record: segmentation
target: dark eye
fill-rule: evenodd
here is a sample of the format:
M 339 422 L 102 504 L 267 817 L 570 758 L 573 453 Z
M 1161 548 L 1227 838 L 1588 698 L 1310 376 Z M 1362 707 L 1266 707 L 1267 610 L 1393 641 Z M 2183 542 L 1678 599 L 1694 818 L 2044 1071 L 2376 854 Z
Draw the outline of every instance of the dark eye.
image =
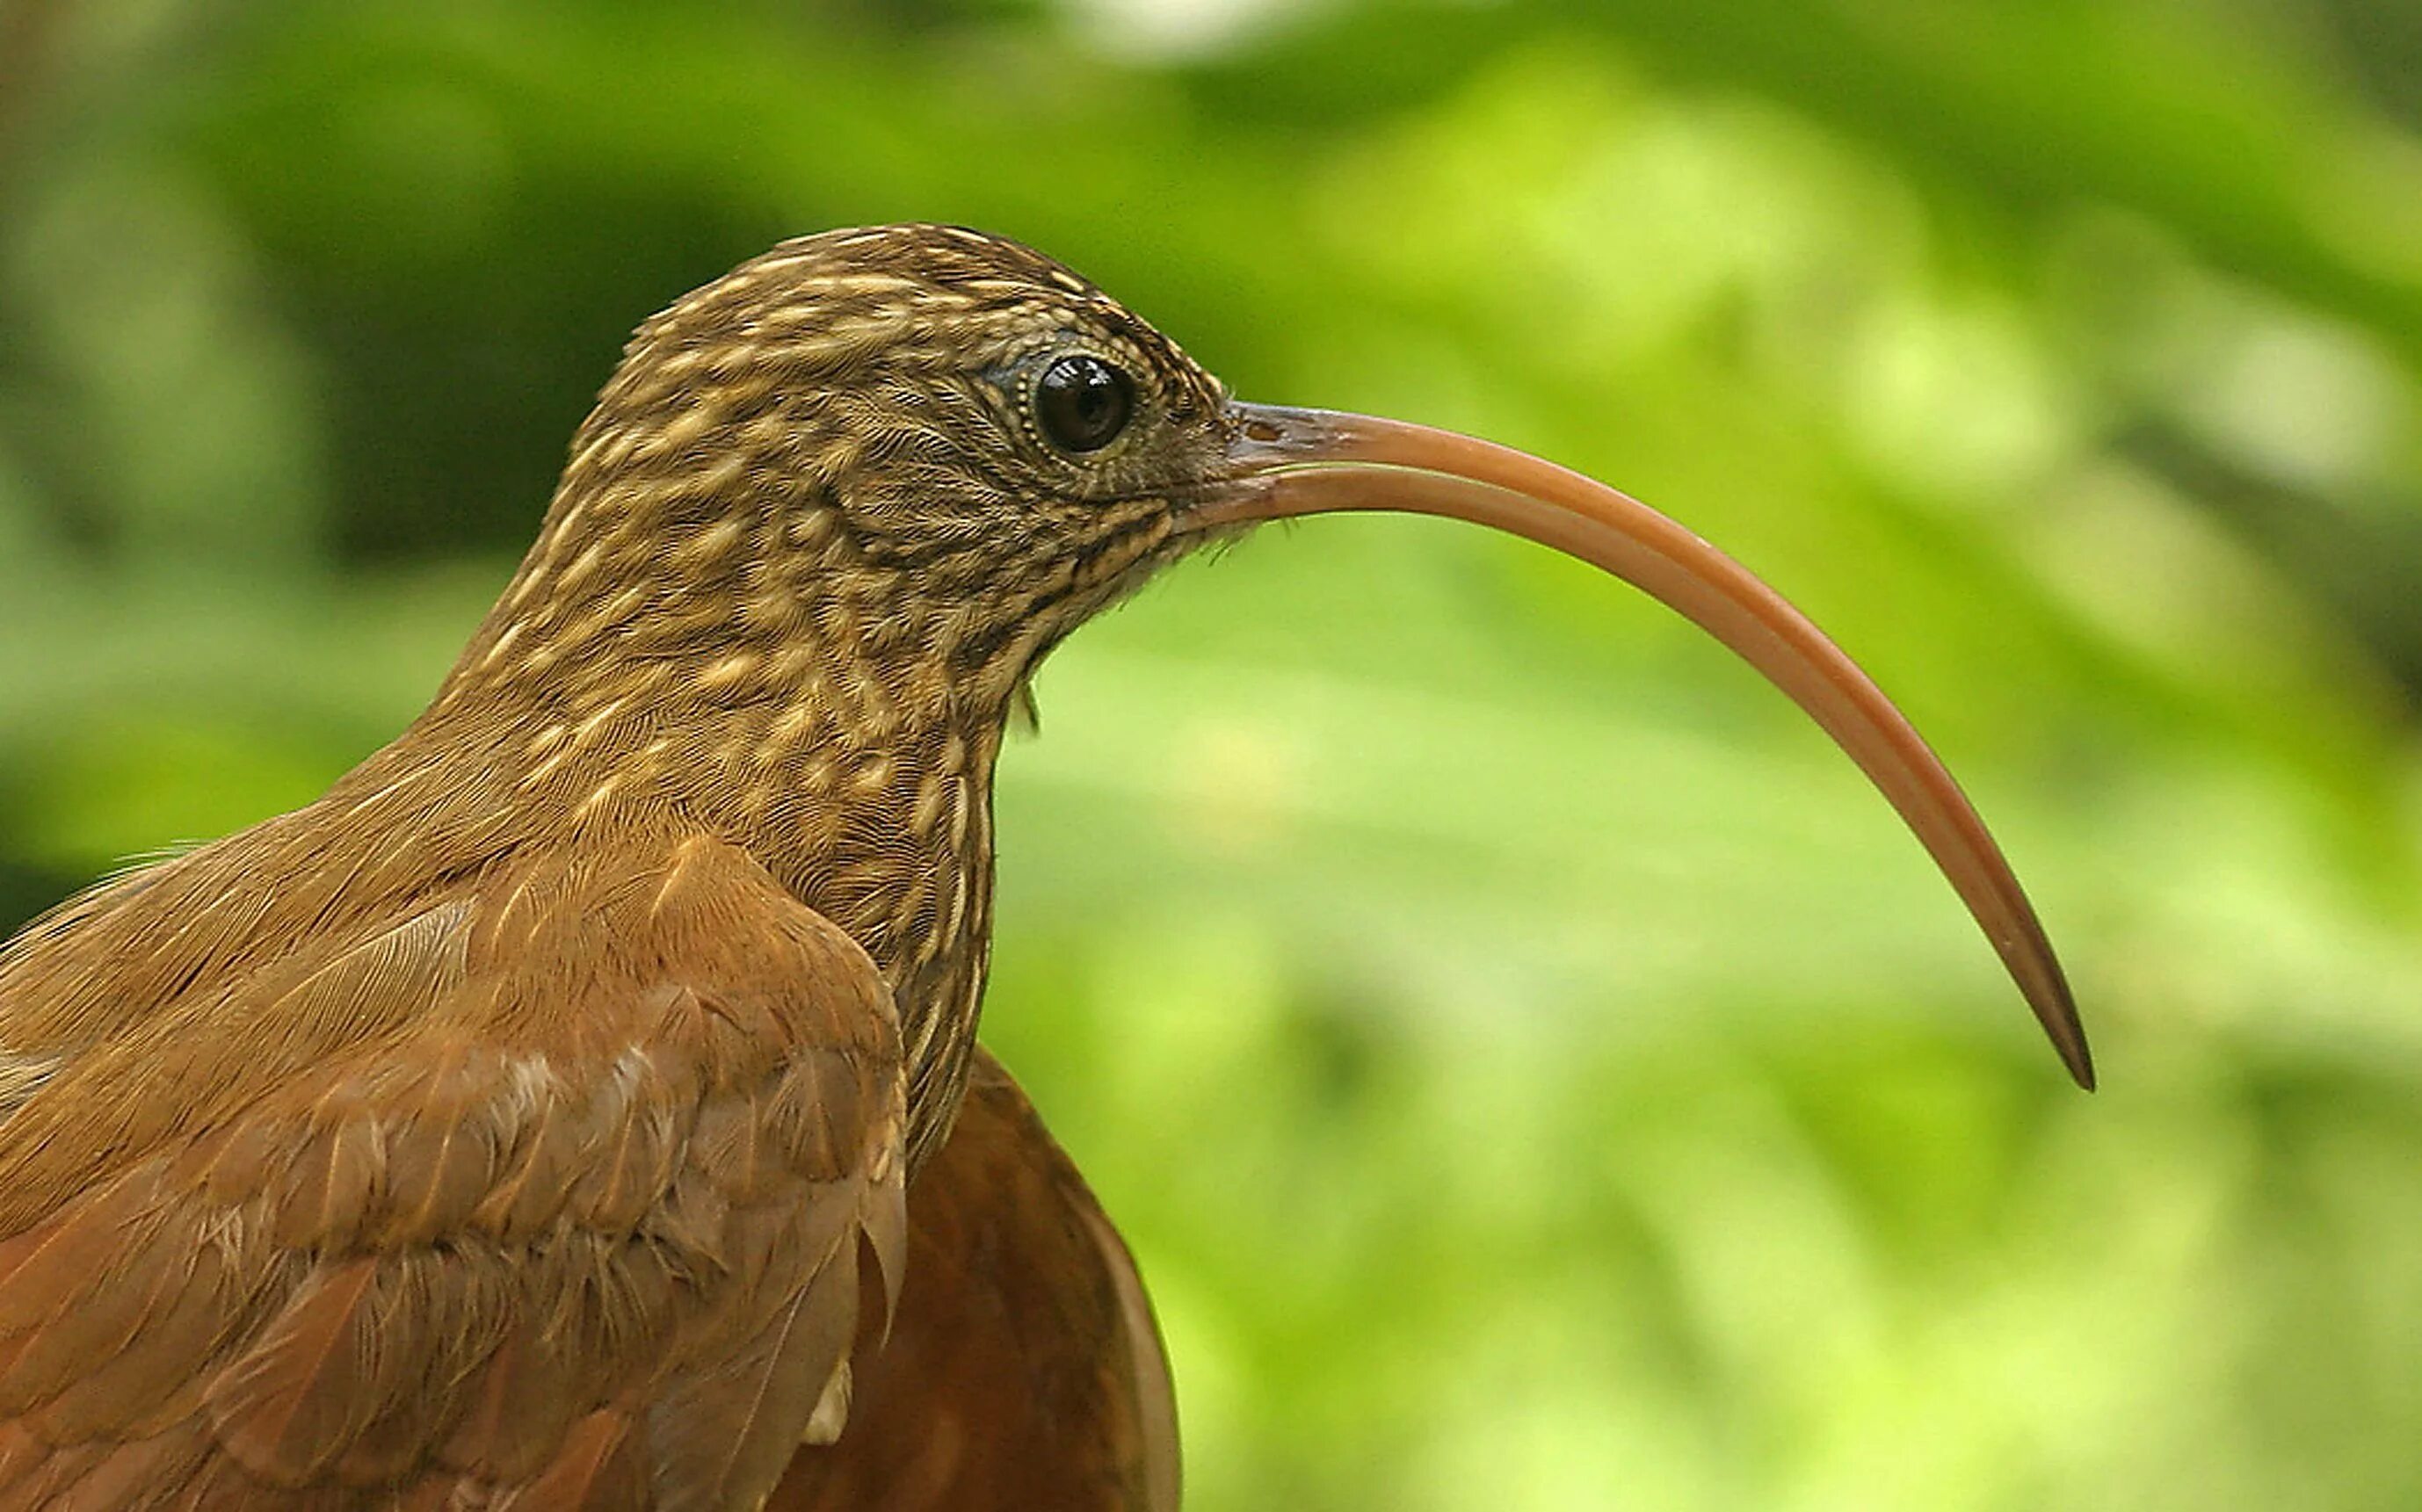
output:
M 1071 453 L 1089 453 L 1108 444 L 1125 428 L 1134 410 L 1134 382 L 1117 367 L 1091 355 L 1071 355 L 1056 359 L 1042 376 L 1035 397 L 1037 417 L 1046 437 L 1057 446 Z

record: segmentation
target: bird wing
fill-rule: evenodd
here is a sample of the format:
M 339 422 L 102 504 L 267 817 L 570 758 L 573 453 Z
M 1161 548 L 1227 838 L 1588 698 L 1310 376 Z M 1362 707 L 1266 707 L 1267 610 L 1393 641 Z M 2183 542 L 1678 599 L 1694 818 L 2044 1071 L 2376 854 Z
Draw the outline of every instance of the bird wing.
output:
M 1170 1376 L 1157 1330 L 1132 1258 L 1075 1167 L 999 1062 L 980 1052 L 952 1137 L 916 1177 L 910 1191 L 907 1275 L 888 1345 L 859 1370 L 848 1425 L 835 1444 L 800 1449 L 767 1512 L 998 1512 L 1047 1507 L 1065 1512 L 1173 1512 L 1178 1504 L 1177 1435 Z
M 0 1264 L 0 1508 L 754 1507 L 775 1483 L 819 1404 L 845 1403 L 850 1352 L 895 1297 L 904 1251 L 902 1057 L 891 997 L 865 952 L 739 851 L 715 840 L 671 837 L 615 868 L 497 873 L 352 941 L 150 1017 L 72 1056 L 1 1118 Z

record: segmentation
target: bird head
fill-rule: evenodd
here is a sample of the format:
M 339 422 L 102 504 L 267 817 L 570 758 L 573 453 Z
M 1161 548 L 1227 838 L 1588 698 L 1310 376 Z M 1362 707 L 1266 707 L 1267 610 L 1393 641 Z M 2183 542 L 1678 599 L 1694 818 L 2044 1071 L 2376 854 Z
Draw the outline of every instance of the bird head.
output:
M 1633 583 L 1716 636 L 1795 700 L 1866 772 L 1933 856 L 1987 934 L 2075 1078 L 2090 1087 L 2092 1068 L 2069 992 L 2043 930 L 1994 841 L 1940 761 L 1876 685 L 1808 619 L 1732 559 L 1648 507 L 1577 473 L 1477 439 L 1376 417 L 1243 403 L 1171 341 L 1087 281 L 1027 247 L 966 228 L 919 226 L 841 231 L 792 241 L 690 294 L 641 326 L 581 431 L 538 545 L 456 675 L 575 690 L 640 661 L 711 685 L 729 667 L 731 696 L 779 696 L 803 675 L 879 690 L 886 703 L 998 725 L 1037 659 L 1077 626 L 1187 552 L 1270 519 L 1337 510 L 1397 509 L 1465 519 L 1537 540 Z
M 1193 503 L 1219 468 L 1237 422 L 1222 386 L 1166 337 L 1058 264 L 1015 243 L 956 227 L 905 226 L 831 233 L 792 241 L 690 294 L 641 325 L 575 442 L 550 516 L 494 631 L 567 662 L 562 631 L 579 625 L 619 655 L 728 652 L 761 630 L 774 639 L 810 639 L 889 684 L 997 712 L 1039 657 L 1068 631 L 1204 538 Z

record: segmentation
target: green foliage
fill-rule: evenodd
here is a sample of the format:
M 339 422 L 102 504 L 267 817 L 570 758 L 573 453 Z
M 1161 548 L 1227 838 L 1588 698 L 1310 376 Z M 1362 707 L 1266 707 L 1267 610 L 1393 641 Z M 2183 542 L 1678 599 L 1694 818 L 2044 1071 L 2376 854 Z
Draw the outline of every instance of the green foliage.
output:
M 1177 1354 L 1194 1507 L 2351 1508 L 2422 1504 L 2422 79 L 2397 0 L 1936 0 L 1319 5 L 1113 0 L 1010 6 L 18 5 L 0 13 L 0 917 L 21 919 L 127 857 L 301 803 L 412 715 L 528 537 L 571 430 L 636 320 L 785 233 L 852 222 L 948 218 L 1026 238 L 1114 288 L 1252 397 L 1381 411 L 1490 433 L 1634 490 L 1743 555 L 1838 634 L 1938 741 L 2005 840 L 2068 957 L 2106 1069 L 2101 1097 L 2069 1093 L 1957 904 L 1847 762 L 1724 653 L 1584 569 L 1432 522 L 1326 520 L 1190 567 L 1062 652 L 1040 682 L 1046 734 L 1002 763 L 1000 944 L 987 1024 L 1142 1254 Z

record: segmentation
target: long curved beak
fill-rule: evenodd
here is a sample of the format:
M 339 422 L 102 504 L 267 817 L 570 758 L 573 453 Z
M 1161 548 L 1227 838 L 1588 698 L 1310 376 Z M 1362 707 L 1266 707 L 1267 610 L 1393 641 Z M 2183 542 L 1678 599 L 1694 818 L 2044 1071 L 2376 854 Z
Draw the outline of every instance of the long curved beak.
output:
M 1923 843 L 1981 927 L 2078 1084 L 2096 1085 L 2089 1049 L 2063 970 L 2021 887 L 1983 822 L 1939 758 L 1875 683 L 1804 615 L 1733 559 L 1655 509 L 1575 472 L 1492 443 L 1424 427 L 1348 413 L 1237 403 L 1229 412 L 1235 429 L 1222 478 L 1197 506 L 1194 521 L 1203 529 L 1336 510 L 1390 510 L 1452 517 L 1488 525 L 1548 545 L 1618 576 L 1676 611 L 1735 651 L 1795 701 L 1857 762 Z

